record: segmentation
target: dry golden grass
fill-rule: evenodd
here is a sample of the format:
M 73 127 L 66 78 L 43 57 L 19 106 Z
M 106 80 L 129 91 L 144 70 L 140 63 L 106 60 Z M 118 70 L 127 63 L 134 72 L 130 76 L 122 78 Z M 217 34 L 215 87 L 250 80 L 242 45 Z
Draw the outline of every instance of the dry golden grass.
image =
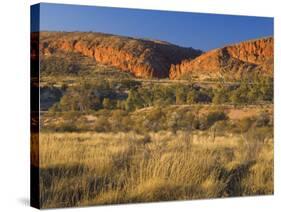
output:
M 240 137 L 231 135 L 207 142 L 205 137 L 198 135 L 188 136 L 183 132 L 174 133 L 162 132 L 154 133 L 145 136 L 136 134 L 132 132 L 124 133 L 82 133 L 40 133 L 40 198 L 42 207 L 60 207 L 92 205 L 140 202 L 193 199 L 266 194 L 273 194 L 273 144 L 271 139 L 263 144 L 250 159 L 246 156 L 251 149 L 243 144 Z

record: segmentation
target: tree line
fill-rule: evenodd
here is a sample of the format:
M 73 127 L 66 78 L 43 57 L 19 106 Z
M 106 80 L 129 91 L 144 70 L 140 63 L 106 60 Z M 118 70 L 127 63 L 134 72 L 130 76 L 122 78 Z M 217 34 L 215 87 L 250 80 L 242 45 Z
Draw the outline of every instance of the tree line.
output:
M 264 77 L 262 78 L 256 78 L 253 82 L 243 81 L 238 84 L 230 85 L 219 84 L 215 87 L 204 87 L 193 84 L 177 84 L 171 83 L 166 85 L 158 84 L 147 85 L 145 86 L 138 82 L 131 80 L 120 81 L 120 82 L 101 80 L 94 83 L 85 82 L 81 82 L 78 86 L 67 88 L 59 102 L 52 107 L 51 110 L 58 111 L 85 111 L 105 109 L 111 110 L 116 109 L 131 111 L 147 107 L 156 106 L 181 105 L 206 104 L 213 104 L 217 105 L 226 104 L 240 105 L 269 103 L 273 102 L 273 79 L 269 77 Z

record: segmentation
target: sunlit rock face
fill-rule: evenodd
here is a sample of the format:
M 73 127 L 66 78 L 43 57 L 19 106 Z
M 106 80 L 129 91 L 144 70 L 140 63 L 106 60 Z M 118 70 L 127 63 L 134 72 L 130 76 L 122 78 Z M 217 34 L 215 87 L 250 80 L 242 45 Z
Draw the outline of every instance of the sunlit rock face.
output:
M 257 72 L 267 75 L 272 75 L 273 71 L 273 57 L 274 39 L 271 37 L 247 41 L 217 49 L 212 50 L 201 55 L 193 60 L 185 60 L 181 61 L 181 63 L 171 66 L 169 78 L 174 79 L 180 79 L 189 75 L 202 79 L 206 78 L 211 79 L 224 76 L 228 76 L 237 79 L 241 77 L 246 74 L 251 74 Z
M 166 42 L 160 41 L 142 39 L 98 33 L 66 32 L 42 32 L 40 36 L 41 42 L 41 53 L 46 56 L 51 55 L 57 51 L 72 52 L 77 52 L 94 59 L 98 63 L 117 68 L 122 71 L 127 71 L 132 73 L 136 76 L 142 78 L 149 78 L 153 77 L 158 78 L 168 78 L 171 65 L 179 63 L 184 59 L 188 60 L 193 59 L 201 54 L 202 51 L 189 48 L 180 47 Z

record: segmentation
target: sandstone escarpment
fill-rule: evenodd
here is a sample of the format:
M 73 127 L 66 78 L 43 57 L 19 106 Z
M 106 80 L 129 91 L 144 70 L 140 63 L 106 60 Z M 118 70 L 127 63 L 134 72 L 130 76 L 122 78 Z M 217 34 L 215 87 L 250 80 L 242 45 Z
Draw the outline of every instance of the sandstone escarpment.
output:
M 256 64 L 261 64 L 265 62 L 270 58 L 273 58 L 273 51 L 274 45 L 272 36 L 267 38 L 254 40 L 252 41 L 248 41 L 226 47 L 228 52 L 231 57 L 238 59 L 242 61 L 251 63 Z
M 171 79 L 181 79 L 190 77 L 200 79 L 216 79 L 220 77 L 224 78 L 237 79 L 241 78 L 242 76 L 249 75 L 253 73 L 258 72 L 262 74 L 272 75 L 273 71 L 273 37 L 260 39 L 248 41 L 228 46 L 218 49 L 213 50 L 205 53 L 191 61 L 187 60 L 183 60 L 180 64 L 172 65 L 170 71 L 170 75 L 169 75 Z
M 170 68 L 172 64 L 176 64 L 185 59 L 189 60 L 198 56 L 203 52 L 190 48 L 185 48 L 163 42 L 150 40 L 138 39 L 127 37 L 98 33 L 92 33 L 72 32 L 68 33 L 62 32 L 41 32 L 40 39 L 41 47 L 40 45 L 41 54 L 46 56 L 54 54 L 56 51 L 73 52 L 81 53 L 83 55 L 94 59 L 98 63 L 120 69 L 122 71 L 127 71 L 133 73 L 136 77 L 148 78 L 152 77 L 163 78 L 169 77 Z

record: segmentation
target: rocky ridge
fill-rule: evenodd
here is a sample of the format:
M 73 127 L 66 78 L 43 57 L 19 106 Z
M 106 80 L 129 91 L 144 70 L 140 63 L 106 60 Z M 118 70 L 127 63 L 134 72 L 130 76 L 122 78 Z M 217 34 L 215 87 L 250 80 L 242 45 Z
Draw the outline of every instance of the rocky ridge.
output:
M 217 49 L 209 51 L 201 55 L 193 60 L 185 60 L 181 61 L 181 63 L 171 66 L 170 73 L 169 75 L 170 79 L 180 79 L 192 77 L 202 80 L 203 79 L 213 79 L 223 77 L 238 79 L 245 75 L 248 75 L 257 72 L 264 74 L 273 75 L 273 53 L 274 39 L 270 37 L 265 38 L 247 41 Z
M 100 33 L 72 32 L 40 32 L 40 47 L 41 55 L 46 56 L 54 54 L 58 51 L 71 52 L 77 52 L 83 55 L 94 59 L 98 63 L 117 68 L 122 71 L 127 71 L 133 73 L 136 77 L 145 78 L 168 78 L 171 65 L 179 63 L 183 60 L 190 60 L 200 55 L 202 51 L 189 48 L 184 48 L 165 42 L 133 38 Z

